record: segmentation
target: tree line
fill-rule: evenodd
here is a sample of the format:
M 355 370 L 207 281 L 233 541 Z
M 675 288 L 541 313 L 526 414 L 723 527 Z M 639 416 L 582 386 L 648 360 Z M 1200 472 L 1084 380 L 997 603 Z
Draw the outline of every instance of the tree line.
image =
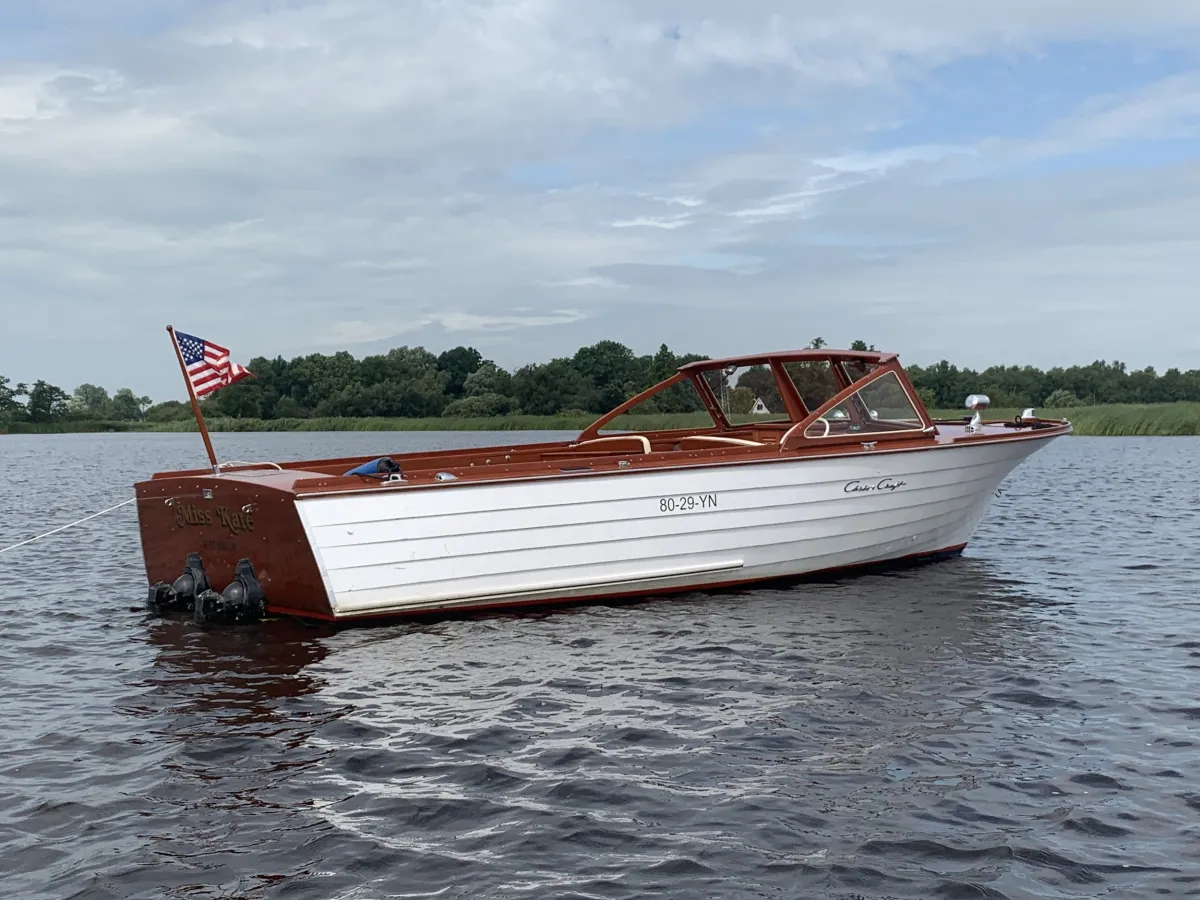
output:
M 121 388 L 111 397 L 105 388 L 90 384 L 82 384 L 70 395 L 59 387 L 40 379 L 31 386 L 21 383 L 13 384 L 9 378 L 0 374 L 0 426 L 15 422 L 45 423 L 78 420 L 123 421 L 142 421 L 153 403 L 149 397 L 135 395 L 130 388 Z
M 701 354 L 676 354 L 663 344 L 655 354 L 640 355 L 616 341 L 600 341 L 564 357 L 507 371 L 472 347 L 459 346 L 436 355 L 422 347 L 404 347 L 359 359 L 346 352 L 285 358 L 254 358 L 247 367 L 256 375 L 215 393 L 201 403 L 206 415 L 264 419 L 326 417 L 487 417 L 515 414 L 601 413 L 673 373 L 680 365 L 707 357 Z M 996 407 L 1062 408 L 1082 405 L 1200 401 L 1200 370 L 1169 369 L 1160 375 L 1151 367 L 1130 372 L 1124 363 L 1099 360 L 1087 365 L 1043 370 L 1030 366 L 994 366 L 978 371 L 942 361 L 928 366 L 911 365 L 906 371 L 929 408 L 957 409 L 969 393 L 987 393 Z M 70 393 L 41 379 L 29 387 L 0 376 L 0 423 L 85 420 L 168 421 L 190 418 L 190 406 L 175 400 L 154 404 L 125 387 L 110 396 L 104 388 L 85 383 Z M 678 390 L 656 399 L 654 413 L 688 412 L 701 408 L 694 392 Z M 771 390 L 769 371 L 750 369 L 742 374 L 737 384 L 752 394 Z M 864 341 L 854 341 L 851 349 L 871 349 Z M 821 347 L 826 342 L 818 337 L 808 346 Z

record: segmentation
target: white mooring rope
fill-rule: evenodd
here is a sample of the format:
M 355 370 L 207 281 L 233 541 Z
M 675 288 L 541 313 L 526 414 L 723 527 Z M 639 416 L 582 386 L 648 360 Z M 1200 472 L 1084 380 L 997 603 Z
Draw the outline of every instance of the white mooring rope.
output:
M 0 554 L 13 550 L 70 528 L 92 519 L 113 511 L 136 501 L 137 497 L 133 497 L 102 511 L 89 515 L 76 521 L 59 527 L 45 533 L 20 542 L 11 546 L 0 549 Z

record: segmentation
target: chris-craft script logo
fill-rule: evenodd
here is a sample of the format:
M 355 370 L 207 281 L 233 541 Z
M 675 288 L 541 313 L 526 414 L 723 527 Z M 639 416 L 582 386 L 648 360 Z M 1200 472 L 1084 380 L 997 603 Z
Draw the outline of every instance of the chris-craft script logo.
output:
M 885 478 L 877 481 L 854 480 L 845 484 L 843 489 L 844 493 L 851 494 L 878 492 L 893 492 L 907 485 L 907 481 Z
M 211 526 L 215 521 L 226 528 L 234 535 L 255 530 L 253 516 L 250 511 L 232 511 L 222 505 L 213 510 L 206 509 L 192 504 L 182 504 L 175 508 L 176 521 L 179 526 Z

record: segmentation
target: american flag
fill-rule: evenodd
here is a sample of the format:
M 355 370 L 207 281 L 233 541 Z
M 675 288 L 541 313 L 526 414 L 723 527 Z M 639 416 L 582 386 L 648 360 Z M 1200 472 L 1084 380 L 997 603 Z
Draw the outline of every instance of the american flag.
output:
M 250 371 L 238 364 L 231 362 L 228 349 L 198 337 L 180 332 L 174 332 L 183 358 L 189 380 L 197 397 L 202 397 L 220 388 L 252 375 Z

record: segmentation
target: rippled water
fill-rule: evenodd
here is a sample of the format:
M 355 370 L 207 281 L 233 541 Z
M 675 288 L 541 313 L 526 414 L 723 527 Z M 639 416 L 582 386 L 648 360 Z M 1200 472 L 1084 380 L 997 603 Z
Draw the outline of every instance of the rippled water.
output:
M 148 620 L 132 507 L 0 557 L 0 896 L 28 898 L 623 898 L 627 897 L 1014 898 L 1200 896 L 1200 440 L 1067 438 L 1035 456 L 1007 482 L 965 558 L 918 569 L 766 590 L 337 632 L 280 622 L 242 631 L 202 631 L 183 620 Z M 0 437 L 0 547 L 119 501 L 146 472 L 199 462 L 196 435 Z M 482 441 L 482 435 L 216 435 L 222 457 L 297 458 Z

